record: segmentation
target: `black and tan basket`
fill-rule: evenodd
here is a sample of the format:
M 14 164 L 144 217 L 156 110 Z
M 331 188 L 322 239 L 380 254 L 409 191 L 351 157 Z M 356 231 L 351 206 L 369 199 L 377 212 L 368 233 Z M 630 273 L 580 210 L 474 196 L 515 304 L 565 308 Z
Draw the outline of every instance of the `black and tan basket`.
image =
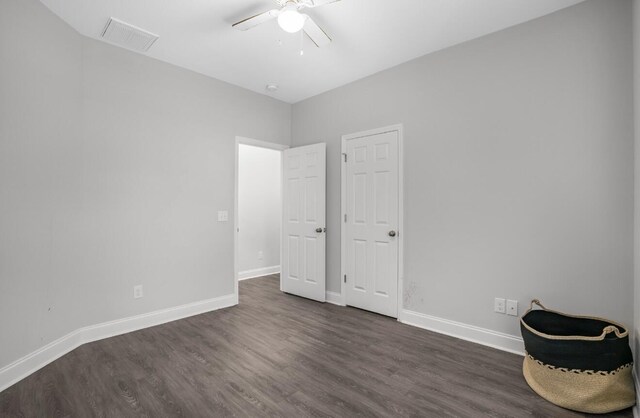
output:
M 605 319 L 570 315 L 546 309 L 538 300 L 533 300 L 530 307 L 520 319 L 521 329 L 526 351 L 523 366 L 523 374 L 530 387 L 543 398 L 561 407 L 587 413 L 606 413 L 634 406 L 636 398 L 632 374 L 633 360 L 629 344 L 628 330 L 621 325 Z M 534 305 L 538 305 L 541 309 L 533 309 Z

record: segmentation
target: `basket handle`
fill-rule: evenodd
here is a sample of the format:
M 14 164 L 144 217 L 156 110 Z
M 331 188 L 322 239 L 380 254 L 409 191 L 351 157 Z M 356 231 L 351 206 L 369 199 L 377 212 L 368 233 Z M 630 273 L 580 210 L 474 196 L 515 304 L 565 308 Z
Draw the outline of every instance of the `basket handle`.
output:
M 540 307 L 541 309 L 546 310 L 548 309 L 537 299 L 533 299 L 530 304 L 529 311 L 533 310 L 534 305 L 536 305 Z
M 613 325 L 608 325 L 608 326 L 604 328 L 600 338 L 604 339 L 608 333 L 614 332 L 617 338 L 622 338 L 623 334 L 620 332 L 619 328 Z

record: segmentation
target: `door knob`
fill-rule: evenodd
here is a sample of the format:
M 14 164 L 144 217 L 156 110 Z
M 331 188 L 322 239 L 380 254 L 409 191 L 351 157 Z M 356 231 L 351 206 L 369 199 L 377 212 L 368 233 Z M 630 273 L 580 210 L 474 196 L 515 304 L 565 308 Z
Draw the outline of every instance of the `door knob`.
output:
M 323 229 L 321 228 L 316 228 L 315 231 L 317 233 L 322 233 L 323 231 Z
M 396 235 L 396 231 L 392 230 L 390 231 L 389 231 L 388 235 L 391 237 L 395 237 Z

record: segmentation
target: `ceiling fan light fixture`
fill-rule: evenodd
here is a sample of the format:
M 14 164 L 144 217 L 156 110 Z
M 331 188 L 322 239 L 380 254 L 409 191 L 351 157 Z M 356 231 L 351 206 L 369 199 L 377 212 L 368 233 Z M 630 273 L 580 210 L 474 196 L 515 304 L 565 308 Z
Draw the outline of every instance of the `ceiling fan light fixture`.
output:
M 278 23 L 281 28 L 285 31 L 289 33 L 295 33 L 299 31 L 303 28 L 305 21 L 305 16 L 301 14 L 297 11 L 296 7 L 286 7 L 278 16 Z

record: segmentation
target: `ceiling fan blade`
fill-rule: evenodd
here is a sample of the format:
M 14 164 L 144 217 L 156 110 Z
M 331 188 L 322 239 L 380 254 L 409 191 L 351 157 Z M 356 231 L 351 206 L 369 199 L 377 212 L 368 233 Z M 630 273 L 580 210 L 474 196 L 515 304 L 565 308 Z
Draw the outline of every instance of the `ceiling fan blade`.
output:
M 254 27 L 277 17 L 280 11 L 278 9 L 274 9 L 269 11 L 247 18 L 236 23 L 231 26 L 239 30 L 245 31 Z
M 315 44 L 319 48 L 327 45 L 331 43 L 331 38 L 327 35 L 325 31 L 316 24 L 311 17 L 305 15 L 307 18 L 304 27 L 304 31 L 307 35 Z
M 305 6 L 309 8 L 313 8 L 318 7 L 332 3 L 334 3 L 339 1 L 341 0 L 307 0 Z

